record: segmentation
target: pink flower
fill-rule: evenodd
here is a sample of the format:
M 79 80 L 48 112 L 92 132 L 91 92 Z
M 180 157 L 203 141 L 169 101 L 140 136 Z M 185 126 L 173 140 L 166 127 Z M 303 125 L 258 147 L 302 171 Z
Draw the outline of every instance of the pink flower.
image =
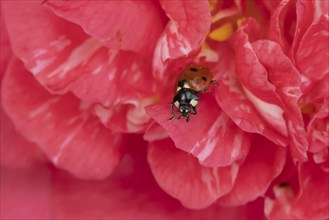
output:
M 329 7 L 326 1 L 307 0 L 289 1 L 161 1 L 7 1 L 2 3 L 1 48 L 1 94 L 3 127 L 1 149 L 1 218 L 124 219 L 180 219 L 184 218 L 203 219 L 278 219 L 282 218 L 301 219 L 329 219 L 329 160 L 328 101 L 329 73 L 328 31 Z M 188 123 L 183 120 L 168 121 L 175 80 L 182 69 L 190 62 L 200 63 L 210 68 L 220 87 L 210 87 L 211 92 L 199 95 L 198 112 Z

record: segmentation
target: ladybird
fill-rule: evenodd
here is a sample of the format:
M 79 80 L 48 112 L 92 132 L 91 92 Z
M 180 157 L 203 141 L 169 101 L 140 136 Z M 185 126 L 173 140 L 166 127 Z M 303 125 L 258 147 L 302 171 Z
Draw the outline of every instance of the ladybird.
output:
M 189 116 L 191 114 L 195 115 L 197 112 L 196 106 L 199 102 L 198 94 L 207 92 L 211 92 L 207 88 L 210 84 L 214 84 L 218 86 L 219 84 L 213 79 L 213 75 L 209 68 L 199 64 L 190 64 L 184 69 L 178 77 L 175 84 L 175 92 L 174 90 L 175 95 L 171 103 L 170 101 L 171 107 L 172 117 L 167 120 L 171 120 L 175 118 L 180 119 L 181 116 L 186 117 L 186 122 L 189 122 L 190 119 Z M 177 118 L 173 107 L 177 107 L 180 114 Z

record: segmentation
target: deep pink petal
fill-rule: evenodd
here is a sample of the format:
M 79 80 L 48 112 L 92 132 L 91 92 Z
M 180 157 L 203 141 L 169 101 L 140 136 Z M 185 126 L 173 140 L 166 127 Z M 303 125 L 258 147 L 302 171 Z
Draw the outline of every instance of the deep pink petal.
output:
M 6 68 L 8 64 L 11 57 L 12 53 L 9 40 L 8 33 L 3 19 L 3 15 L 1 12 L 0 19 L 0 31 L 1 29 L 0 38 L 0 51 L 1 49 L 0 56 L 0 80 L 1 80 L 4 74 Z
M 197 106 L 198 110 L 198 114 L 194 116 L 192 115 L 190 120 L 187 124 L 185 119 L 168 121 L 168 118 L 171 117 L 171 107 L 167 104 L 159 104 L 147 107 L 146 112 L 166 130 L 175 143 L 176 147 L 197 157 L 199 161 L 202 165 L 212 167 L 227 166 L 237 161 L 243 160 L 246 156 L 248 152 L 250 143 L 249 140 L 249 136 L 234 124 L 230 119 L 217 105 L 212 95 L 210 94 L 200 95 L 200 102 Z
M 122 146 L 120 143 L 120 136 L 115 134 L 103 127 L 97 118 L 90 113 L 91 104 L 83 103 L 70 94 L 63 96 L 55 96 L 48 93 L 42 88 L 24 68 L 20 62 L 16 60 L 11 63 L 4 78 L 2 89 L 2 102 L 4 109 L 13 121 L 18 130 L 29 140 L 36 143 L 55 165 L 69 171 L 75 175 L 84 178 L 103 178 L 110 174 L 118 163 L 122 153 Z
M 162 0 L 160 2 L 163 9 L 170 20 L 166 27 L 164 32 L 157 43 L 157 44 L 153 60 L 155 78 L 162 79 L 164 76 L 164 69 L 169 61 L 184 56 L 186 56 L 193 51 L 198 50 L 201 46 L 203 40 L 210 26 L 210 16 L 209 3 L 206 1 L 177 1 L 179 0 L 170 1 Z
M 100 1 L 93 2 L 87 1 L 64 1 L 53 0 L 45 2 L 45 6 L 53 11 L 57 15 L 81 26 L 85 32 L 96 39 L 102 44 L 110 48 L 126 50 L 138 52 L 142 54 L 149 55 L 153 54 L 155 45 L 164 28 L 163 17 L 164 15 L 159 5 L 156 1 Z
M 274 188 L 276 199 L 274 200 L 267 198 L 265 204 L 265 214 L 270 219 L 284 218 L 303 219 L 329 219 L 329 212 L 328 208 L 329 204 L 329 176 L 327 171 L 323 171 L 319 166 L 312 162 L 301 163 L 298 168 L 300 189 L 296 195 L 289 186 L 278 186 Z
M 0 156 L 1 160 L 0 162 L 2 167 L 19 168 L 28 168 L 40 163 L 41 162 L 47 162 L 46 158 L 40 150 L 38 146 L 28 141 L 17 132 L 13 124 L 9 118 L 5 114 L 1 108 L 1 143 L 0 147 L 1 152 Z
M 197 211 L 185 209 L 177 200 L 172 198 L 162 191 L 155 181 L 146 160 L 146 155 L 145 148 L 141 145 L 146 144 L 137 139 L 127 137 L 129 147 L 128 152 L 117 169 L 110 178 L 100 181 L 82 181 L 71 177 L 63 173 L 56 173 L 54 177 L 54 217 L 62 219 L 174 219 L 236 219 L 238 216 L 245 220 L 248 211 L 247 207 L 227 208 L 222 208 L 213 206 L 206 209 Z
M 51 180 L 51 170 L 49 167 L 41 166 L 34 166 L 34 169 L 19 169 L 1 168 L 0 185 L 1 202 L 0 203 L 0 218 L 3 219 L 46 219 L 51 219 L 52 213 L 52 206 L 50 198 L 51 198 L 51 189 L 52 185 Z
M 190 155 L 175 148 L 174 143 L 169 139 L 164 140 L 150 143 L 148 151 L 148 160 L 154 176 L 161 188 L 169 194 L 179 200 L 185 207 L 193 209 L 199 209 L 207 207 L 214 203 L 217 199 L 230 191 L 234 183 L 239 166 L 236 163 L 231 166 L 221 168 L 217 167 L 211 168 L 202 167 L 197 160 Z
M 240 167 L 235 184 L 231 192 L 218 200 L 218 204 L 228 206 L 237 206 L 246 204 L 246 203 L 254 200 L 258 197 L 265 196 L 265 193 L 273 180 L 275 178 L 280 174 L 282 170 L 285 163 L 286 157 L 286 148 L 280 147 L 267 140 L 263 137 L 255 135 L 253 140 L 251 144 L 251 149 L 244 163 Z

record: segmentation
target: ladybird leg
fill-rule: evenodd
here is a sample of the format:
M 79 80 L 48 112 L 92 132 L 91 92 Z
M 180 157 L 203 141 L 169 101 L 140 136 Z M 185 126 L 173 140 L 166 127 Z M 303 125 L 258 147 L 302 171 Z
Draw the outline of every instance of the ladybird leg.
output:
M 171 111 L 173 116 L 168 119 L 169 120 L 171 120 L 177 117 L 176 116 L 174 109 L 174 105 L 171 101 L 170 103 L 172 106 Z
M 215 84 L 213 85 L 219 86 L 219 84 L 216 80 L 212 80 L 211 79 L 210 84 Z
M 211 92 L 211 90 L 207 89 L 203 90 L 196 92 L 199 94 L 200 92 L 200 94 L 204 93 Z
M 186 117 L 186 122 L 189 122 L 190 119 L 188 114 Z

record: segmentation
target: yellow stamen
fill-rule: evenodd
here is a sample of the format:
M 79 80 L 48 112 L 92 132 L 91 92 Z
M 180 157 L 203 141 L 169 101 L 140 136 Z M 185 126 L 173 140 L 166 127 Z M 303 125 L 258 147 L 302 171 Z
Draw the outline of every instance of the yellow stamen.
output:
M 314 110 L 314 106 L 310 104 L 300 104 L 299 106 L 301 110 L 301 112 L 307 115 L 309 115 L 313 114 Z
M 218 1 L 219 0 L 208 0 L 209 4 L 210 11 L 212 12 L 214 10 L 216 5 L 217 5 Z
M 232 36 L 233 32 L 233 27 L 231 23 L 226 23 L 224 24 L 218 28 L 212 31 L 209 35 L 210 38 L 216 41 L 222 42 L 227 40 Z
M 238 29 L 240 27 L 245 20 L 247 18 L 243 17 L 241 18 L 236 21 Z

